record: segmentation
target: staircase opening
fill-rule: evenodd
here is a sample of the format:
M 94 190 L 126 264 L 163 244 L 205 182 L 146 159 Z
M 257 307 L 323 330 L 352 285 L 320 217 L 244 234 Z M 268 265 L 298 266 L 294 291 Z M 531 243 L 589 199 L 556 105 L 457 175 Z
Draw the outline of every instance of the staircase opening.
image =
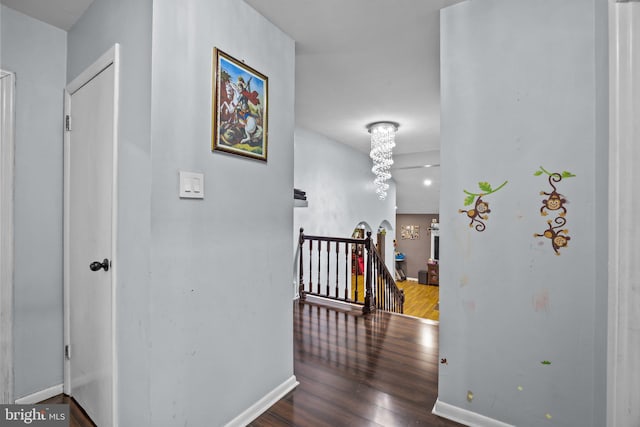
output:
M 359 307 L 363 313 L 369 313 L 377 309 L 399 313 L 403 313 L 404 293 L 397 286 L 374 242 L 371 231 L 366 231 L 364 237 L 339 238 L 335 237 L 306 235 L 301 228 L 298 245 L 299 262 L 298 269 L 298 288 L 301 302 L 310 298 Z M 364 230 L 364 228 L 356 228 L 356 230 Z M 357 231 L 358 237 L 361 231 Z

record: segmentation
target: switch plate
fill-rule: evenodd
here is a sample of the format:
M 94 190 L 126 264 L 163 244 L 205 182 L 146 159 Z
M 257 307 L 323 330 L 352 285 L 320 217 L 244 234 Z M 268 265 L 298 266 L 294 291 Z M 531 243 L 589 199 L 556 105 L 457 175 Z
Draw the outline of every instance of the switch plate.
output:
M 204 199 L 204 174 L 202 173 L 179 171 L 179 198 L 189 198 Z

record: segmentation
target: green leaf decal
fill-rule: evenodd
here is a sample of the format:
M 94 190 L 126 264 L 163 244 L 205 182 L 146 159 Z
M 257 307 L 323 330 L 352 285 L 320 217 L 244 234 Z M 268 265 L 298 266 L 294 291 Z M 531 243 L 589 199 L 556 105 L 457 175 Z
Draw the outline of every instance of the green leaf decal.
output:
M 464 201 L 464 206 L 468 206 L 472 204 L 474 204 L 473 203 L 475 199 L 475 195 L 470 195 L 466 197 Z
M 538 176 L 542 175 L 543 172 L 540 170 L 539 170 L 535 172 L 534 175 L 534 176 Z
M 551 362 L 547 360 L 543 360 L 545 361 L 541 361 L 541 364 L 546 365 L 551 365 Z
M 479 187 L 483 192 L 488 193 L 492 192 L 492 190 L 491 185 L 487 182 L 480 182 L 478 183 Z
M 577 176 L 567 171 L 563 171 L 562 174 L 562 178 L 576 177 L 574 176 Z

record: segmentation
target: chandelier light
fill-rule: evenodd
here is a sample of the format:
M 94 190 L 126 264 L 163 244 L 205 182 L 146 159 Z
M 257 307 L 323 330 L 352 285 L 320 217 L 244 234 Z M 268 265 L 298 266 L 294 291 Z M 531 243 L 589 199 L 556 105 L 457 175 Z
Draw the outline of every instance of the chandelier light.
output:
M 389 186 L 387 182 L 391 177 L 390 169 L 393 162 L 392 155 L 392 151 L 395 146 L 395 134 L 400 124 L 393 122 L 376 122 L 368 125 L 367 128 L 371 136 L 371 147 L 370 156 L 373 161 L 372 171 L 376 176 L 374 180 L 376 187 L 376 192 L 380 200 L 385 200 Z

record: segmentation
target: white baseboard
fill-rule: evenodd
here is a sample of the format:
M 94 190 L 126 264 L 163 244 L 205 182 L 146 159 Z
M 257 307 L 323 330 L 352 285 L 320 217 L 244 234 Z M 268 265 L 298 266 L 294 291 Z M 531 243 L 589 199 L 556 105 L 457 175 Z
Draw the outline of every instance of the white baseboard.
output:
M 514 427 L 514 426 L 479 414 L 459 407 L 442 402 L 438 399 L 433 408 L 432 413 L 439 416 L 462 424 L 471 427 Z
M 418 282 L 418 279 L 417 278 L 407 277 L 406 278 L 407 281 L 411 281 Z
M 399 313 L 395 313 L 391 312 L 392 315 L 397 316 L 407 317 L 413 319 L 418 322 L 426 324 L 433 326 L 437 326 L 439 325 L 439 321 L 431 320 L 432 319 L 420 318 L 415 316 Z
M 63 383 L 58 385 L 54 386 L 20 398 L 15 400 L 15 404 L 35 404 L 42 401 L 58 395 L 63 393 Z
M 254 420 L 279 400 L 296 387 L 299 383 L 294 374 L 291 377 L 270 392 L 235 418 L 225 425 L 225 427 L 244 427 Z
M 326 298 L 319 297 L 314 295 L 305 295 L 305 300 L 311 303 L 333 308 L 350 311 L 362 312 L 363 305 L 353 304 L 343 301 Z

